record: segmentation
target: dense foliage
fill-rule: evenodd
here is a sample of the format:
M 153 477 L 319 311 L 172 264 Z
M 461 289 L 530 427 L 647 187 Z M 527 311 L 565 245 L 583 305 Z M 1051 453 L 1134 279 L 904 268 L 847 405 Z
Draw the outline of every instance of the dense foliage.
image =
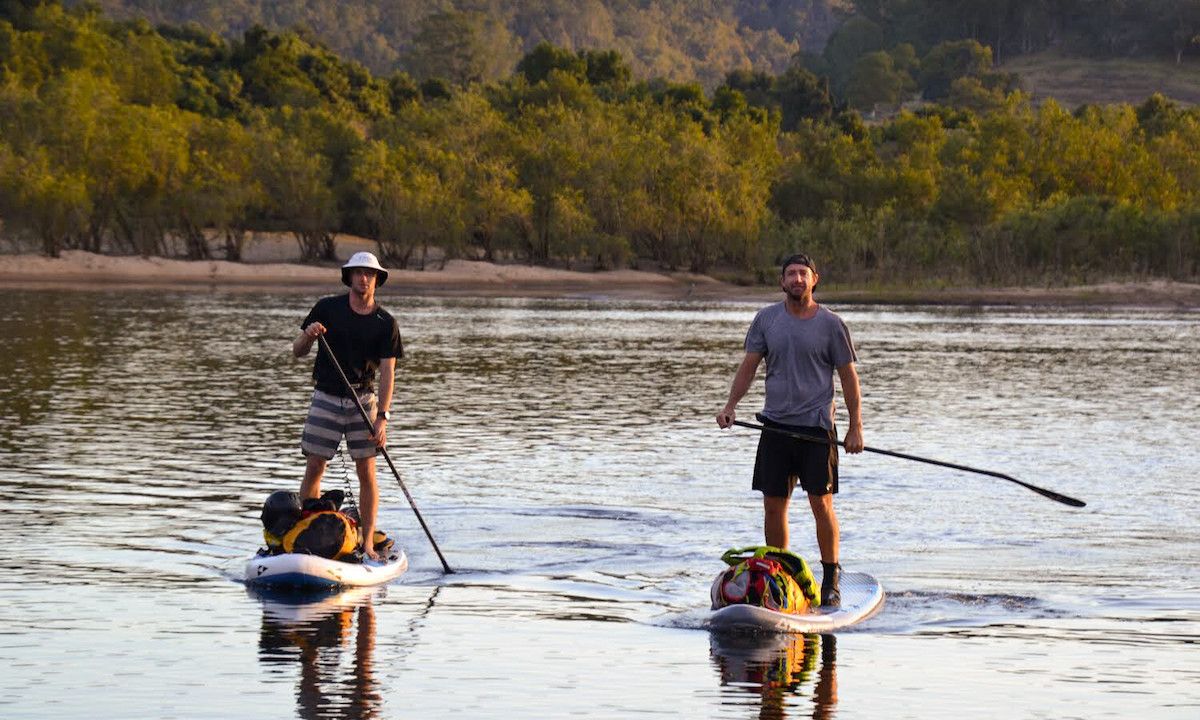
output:
M 927 100 L 948 100 L 954 104 L 995 105 L 995 97 L 1017 88 L 1018 78 L 991 70 L 994 64 L 1026 54 L 1050 50 L 1065 56 L 1098 58 L 1139 57 L 1168 60 L 1180 65 L 1186 56 L 1200 55 L 1200 0 L 1054 0 L 853 0 L 853 12 L 833 32 L 823 47 L 804 46 L 800 55 L 805 68 L 830 78 L 833 91 L 861 110 L 890 105 L 919 96 Z
M 341 0 L 332 3 L 307 0 L 98 0 L 97 4 L 117 18 L 145 18 L 154 23 L 183 24 L 190 21 L 234 39 L 256 24 L 278 31 L 305 27 L 340 55 L 360 61 L 375 72 L 385 74 L 401 69 L 424 80 L 426 72 L 449 77 L 465 64 L 476 66 L 488 80 L 504 78 L 518 59 L 543 41 L 573 50 L 615 49 L 628 59 L 636 78 L 664 77 L 716 87 L 727 72 L 747 66 L 782 73 L 798 51 L 829 64 L 836 77 L 847 78 L 863 55 L 911 44 L 922 56 L 938 43 L 970 39 L 991 48 L 997 61 L 1046 49 L 1097 57 L 1147 56 L 1179 59 L 1200 54 L 1200 0 L 787 0 L 459 0 Z M 437 49 L 454 40 L 457 57 Z
M 1197 277 L 1200 239 L 1200 115 L 1155 95 L 1139 106 L 1088 107 L 1072 113 L 1051 102 L 1038 107 L 989 78 L 979 43 L 941 43 L 919 56 L 896 52 L 900 64 L 950 87 L 948 102 L 867 126 L 834 99 L 826 82 L 796 65 L 780 73 L 736 71 L 711 93 L 699 85 L 638 80 L 620 53 L 539 45 L 518 60 L 516 73 L 494 82 L 376 75 L 298 33 L 250 28 L 234 43 L 197 29 L 111 21 L 91 7 L 66 10 L 55 1 L 0 1 L 0 215 L 6 232 L 28 232 L 51 256 L 66 248 L 239 259 L 250 229 L 293 232 L 305 259 L 331 259 L 337 232 L 375 237 L 387 262 L 401 267 L 421 264 L 432 246 L 450 255 L 583 267 L 640 266 L 726 272 L 763 281 L 779 254 L 801 247 L 821 258 L 828 279 L 855 282 L 1064 282 L 1119 276 Z
M 1197 37 L 1200 33 L 1200 2 L 1193 0 L 944 0 L 853 0 L 854 13 L 875 30 L 884 47 L 907 42 L 926 49 L 944 41 L 972 39 L 989 46 L 999 55 L 1004 57 L 1054 48 L 1070 53 L 1097 56 L 1170 56 L 1178 60 L 1185 54 L 1198 54 Z
M 820 47 L 837 23 L 838 0 L 465 0 L 340 0 L 331 3 L 306 0 L 100 0 L 97 4 L 115 17 L 178 25 L 193 22 L 232 39 L 257 24 L 279 32 L 304 27 L 341 56 L 356 59 L 376 73 L 387 74 L 401 69 L 421 80 L 436 76 L 453 79 L 465 70 L 487 81 L 505 78 L 522 56 L 544 42 L 571 50 L 614 49 L 626 58 L 637 78 L 664 77 L 680 81 L 696 80 L 711 89 L 728 71 L 740 67 L 760 67 L 776 73 L 786 69 L 791 57 L 802 48 Z

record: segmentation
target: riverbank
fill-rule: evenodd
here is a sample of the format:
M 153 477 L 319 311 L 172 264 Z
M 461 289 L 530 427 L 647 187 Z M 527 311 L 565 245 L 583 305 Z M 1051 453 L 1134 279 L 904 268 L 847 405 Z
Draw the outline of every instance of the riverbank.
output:
M 444 296 L 617 298 L 656 300 L 737 300 L 768 301 L 779 296 L 776 288 L 737 286 L 702 275 L 629 270 L 582 272 L 522 265 L 506 265 L 453 259 L 437 270 L 392 270 L 383 294 Z M 65 251 L 59 259 L 33 254 L 0 255 L 0 287 L 99 289 L 112 286 L 158 288 L 185 286 L 257 291 L 290 287 L 338 288 L 337 264 L 322 266 L 263 260 L 241 263 L 100 255 L 78 251 Z M 1182 309 L 1200 309 L 1200 284 L 1157 280 L 1056 288 L 960 288 L 867 290 L 828 285 L 818 293 L 825 302 L 845 304 L 1063 305 L 1174 307 Z

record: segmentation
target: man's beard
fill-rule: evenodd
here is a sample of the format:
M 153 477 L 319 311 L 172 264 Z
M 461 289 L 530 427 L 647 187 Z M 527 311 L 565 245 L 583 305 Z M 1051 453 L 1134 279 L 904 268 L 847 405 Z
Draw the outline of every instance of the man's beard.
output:
M 794 301 L 799 302 L 803 301 L 810 290 L 806 287 L 790 289 L 785 287 L 784 291 L 788 298 Z

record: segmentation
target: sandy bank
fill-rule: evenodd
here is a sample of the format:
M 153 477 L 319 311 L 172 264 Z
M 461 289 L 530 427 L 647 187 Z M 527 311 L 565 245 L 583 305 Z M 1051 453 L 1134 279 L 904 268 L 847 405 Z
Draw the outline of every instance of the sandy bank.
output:
M 780 296 L 775 288 L 750 288 L 723 283 L 702 275 L 622 270 L 603 272 L 583 272 L 519 265 L 503 265 L 452 259 L 442 269 L 392 271 L 384 294 L 434 295 L 445 296 L 609 298 L 680 300 L 690 299 L 770 301 Z M 0 287 L 92 289 L 106 287 L 171 287 L 186 286 L 252 290 L 304 287 L 333 291 L 340 287 L 337 265 L 316 266 L 285 262 L 184 261 L 171 259 L 98 255 L 79 251 L 68 251 L 53 259 L 34 254 L 0 255 Z M 1200 284 L 1157 281 L 1113 283 L 1066 288 L 981 288 L 873 291 L 827 287 L 817 294 L 825 302 L 844 304 L 865 303 L 908 304 L 1141 306 L 1200 309 Z
M 213 286 L 232 289 L 243 288 L 255 289 L 291 287 L 341 288 L 338 264 L 319 266 L 285 262 L 234 263 L 225 261 L 191 261 L 151 257 L 106 256 L 79 251 L 65 251 L 58 259 L 31 254 L 0 255 L 0 286 L 90 288 L 118 285 L 132 287 Z M 449 260 L 442 269 L 412 270 L 391 270 L 384 291 L 389 294 L 560 297 L 641 297 L 652 299 L 708 298 L 769 295 L 769 291 L 729 286 L 704 276 L 681 273 L 668 274 L 629 270 L 581 272 L 521 265 L 505 265 L 463 260 Z

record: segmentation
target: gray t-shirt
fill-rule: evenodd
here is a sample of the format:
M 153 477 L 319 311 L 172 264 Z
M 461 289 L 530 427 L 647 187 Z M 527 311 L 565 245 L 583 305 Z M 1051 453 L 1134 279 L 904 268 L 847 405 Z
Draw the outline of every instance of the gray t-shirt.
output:
M 831 405 L 834 393 L 833 376 L 836 368 L 857 360 L 848 328 L 838 315 L 821 306 L 811 319 L 798 318 L 788 312 L 783 301 L 762 309 L 757 313 L 746 335 L 745 351 L 764 354 L 766 367 L 766 391 L 763 415 L 773 421 L 790 425 L 820 427 L 832 430 Z

